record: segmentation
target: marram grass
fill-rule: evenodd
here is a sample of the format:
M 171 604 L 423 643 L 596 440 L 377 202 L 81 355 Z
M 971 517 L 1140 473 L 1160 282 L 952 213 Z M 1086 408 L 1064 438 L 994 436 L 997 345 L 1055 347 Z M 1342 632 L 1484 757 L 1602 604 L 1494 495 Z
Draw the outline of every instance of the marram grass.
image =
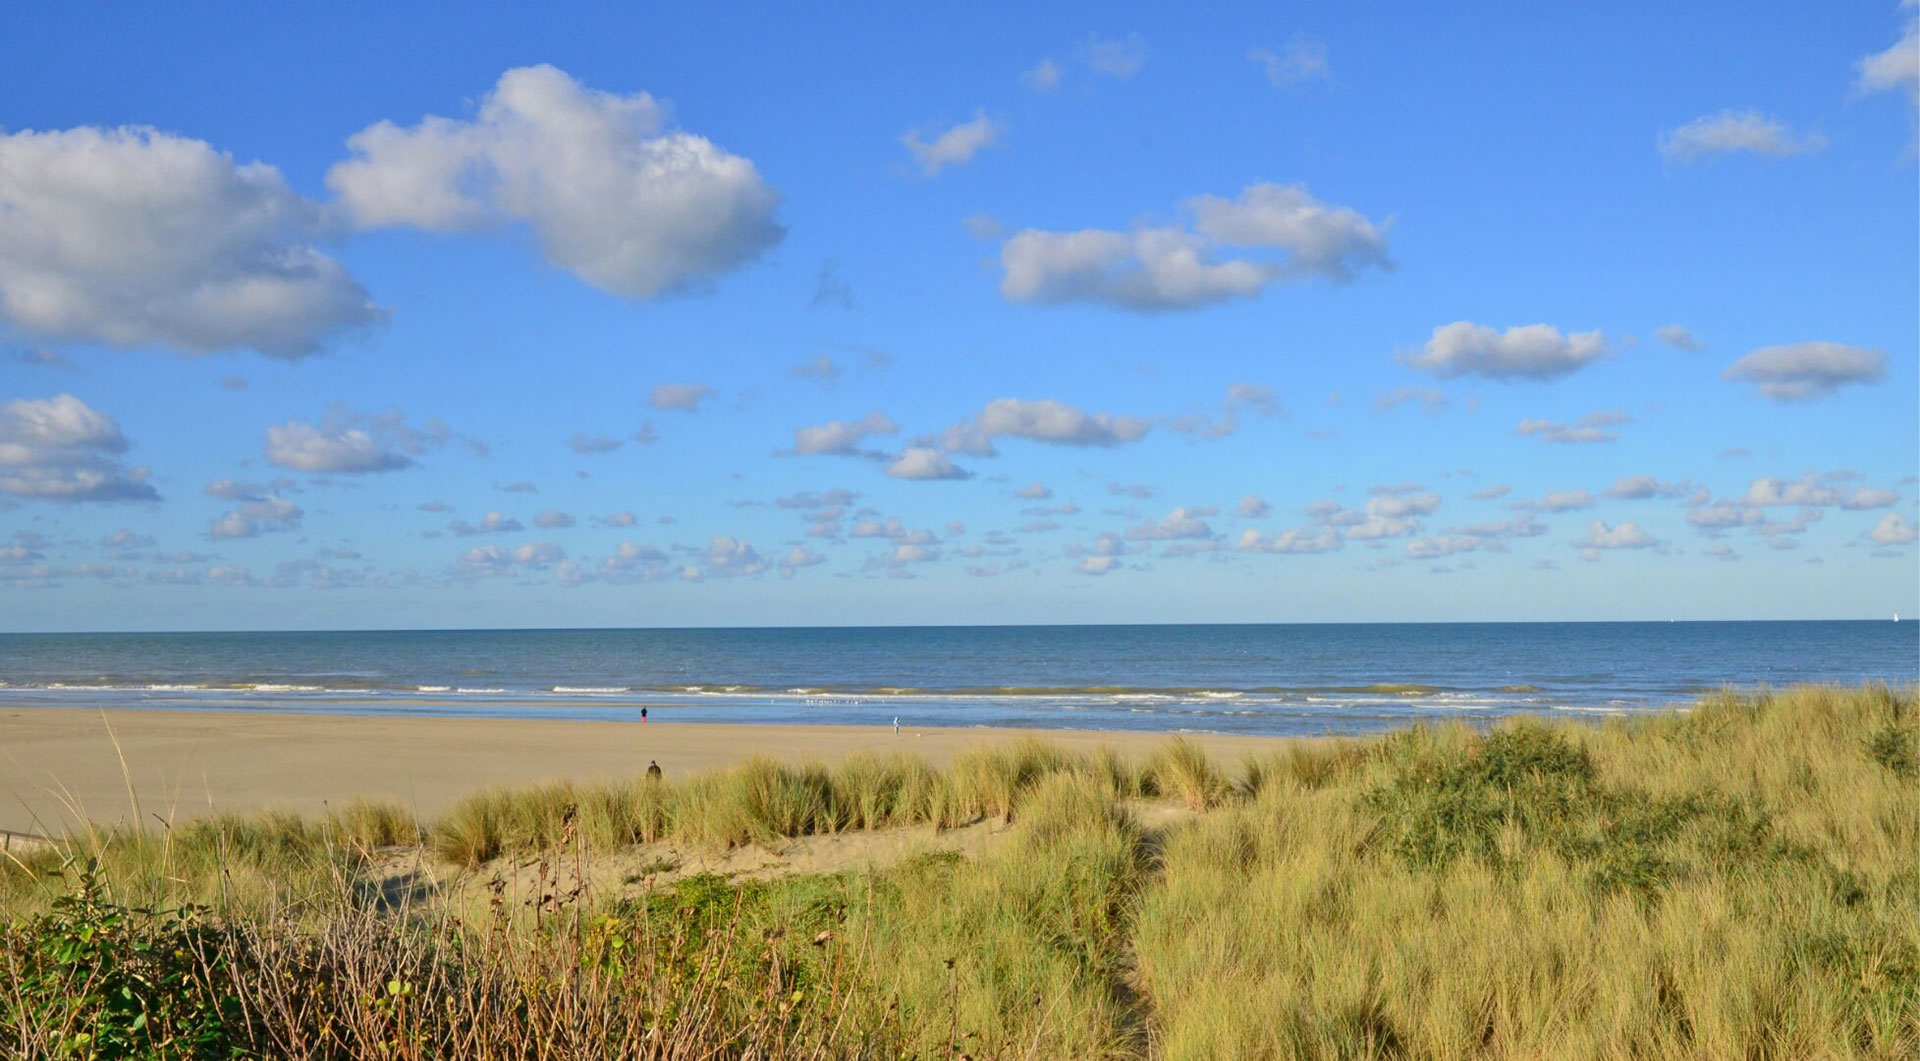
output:
M 1104 750 L 1084 757 L 1033 741 L 971 752 L 943 771 L 906 756 L 855 756 L 829 768 L 760 761 L 682 781 L 542 786 L 477 794 L 426 824 L 389 805 L 353 804 L 324 817 L 218 817 L 165 831 L 99 830 L 0 871 L 0 1052 L 18 1056 L 493 1057 L 621 1056 L 1171 1058 L 1906 1058 L 1920 1052 L 1920 718 L 1912 689 L 1801 687 L 1771 694 L 1710 696 L 1692 711 L 1594 726 L 1519 720 L 1481 732 L 1460 725 L 1416 728 L 1377 739 L 1303 742 L 1228 770 L 1180 740 L 1137 762 Z M 954 827 L 981 820 L 1006 823 L 1007 835 L 978 859 L 932 854 L 864 873 L 739 883 L 698 876 L 635 898 L 595 897 L 568 880 L 579 853 L 664 841 L 718 848 L 854 830 Z M 543 893 L 527 902 L 500 894 L 490 914 L 378 899 L 362 885 L 368 860 L 400 848 L 490 875 L 495 858 L 539 859 Z M 1134 812 L 1144 798 L 1188 808 L 1175 824 L 1148 831 Z

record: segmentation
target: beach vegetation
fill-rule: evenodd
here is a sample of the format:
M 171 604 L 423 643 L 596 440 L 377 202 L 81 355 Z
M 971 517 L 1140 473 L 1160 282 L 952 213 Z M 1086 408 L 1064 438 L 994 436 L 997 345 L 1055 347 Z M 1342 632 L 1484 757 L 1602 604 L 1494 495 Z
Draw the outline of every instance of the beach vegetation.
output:
M 1913 690 L 1870 686 L 1711 693 L 1692 709 L 1650 718 L 1416 727 L 1377 738 L 1305 742 L 1225 772 L 1194 742 L 1176 739 L 1139 760 L 1022 741 L 972 750 L 944 769 L 906 756 L 856 756 L 826 767 L 759 759 L 682 781 L 582 782 L 480 792 L 427 821 L 389 804 L 347 804 L 325 815 L 217 815 L 160 828 L 88 830 L 0 864 L 0 1050 L 22 1057 L 522 1057 L 585 1056 L 1261 1058 L 1901 1058 L 1920 1052 L 1920 782 L 1913 765 L 1920 724 Z M 700 871 L 699 853 L 906 829 L 928 838 L 965 825 L 987 832 L 970 851 L 907 847 L 902 858 L 829 873 L 730 877 Z M 596 886 L 590 860 L 624 851 L 641 870 Z

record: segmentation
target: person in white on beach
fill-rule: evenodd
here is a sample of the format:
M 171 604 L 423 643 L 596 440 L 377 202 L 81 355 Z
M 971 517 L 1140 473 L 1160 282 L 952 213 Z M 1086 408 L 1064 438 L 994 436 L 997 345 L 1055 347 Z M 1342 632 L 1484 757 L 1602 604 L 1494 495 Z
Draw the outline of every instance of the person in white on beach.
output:
M 893 720 L 893 730 L 896 736 L 898 735 L 900 730 L 900 721 L 897 715 Z

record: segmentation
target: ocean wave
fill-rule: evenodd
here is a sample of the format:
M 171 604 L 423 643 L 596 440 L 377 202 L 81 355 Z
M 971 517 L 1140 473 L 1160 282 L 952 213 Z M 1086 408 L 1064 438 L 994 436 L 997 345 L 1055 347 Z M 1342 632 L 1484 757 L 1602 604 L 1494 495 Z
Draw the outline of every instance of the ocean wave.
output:
M 558 694 L 585 694 L 594 695 L 617 694 L 629 692 L 629 688 L 625 686 L 568 686 L 556 685 L 551 688 L 551 692 Z

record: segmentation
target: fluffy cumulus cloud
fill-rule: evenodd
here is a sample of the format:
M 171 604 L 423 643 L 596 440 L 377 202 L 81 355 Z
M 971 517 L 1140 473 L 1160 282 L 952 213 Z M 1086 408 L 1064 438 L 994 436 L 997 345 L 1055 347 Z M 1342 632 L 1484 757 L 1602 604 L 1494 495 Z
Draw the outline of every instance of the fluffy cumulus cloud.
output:
M 1032 400 L 1001 398 L 988 403 L 976 417 L 949 428 L 939 439 L 943 449 L 981 456 L 996 456 L 993 439 L 1010 437 L 1058 445 L 1108 447 L 1139 440 L 1152 428 L 1149 421 L 1135 417 L 1103 413 L 1090 413 L 1053 399 Z
M 1564 376 L 1608 354 L 1604 335 L 1599 331 L 1562 334 L 1557 328 L 1544 324 L 1510 327 L 1504 332 L 1464 320 L 1434 328 L 1432 336 L 1422 349 L 1402 359 L 1412 367 L 1445 378 L 1473 375 L 1485 378 L 1548 380 Z
M 159 499 L 144 467 L 127 468 L 119 458 L 131 445 L 114 419 L 67 393 L 44 399 L 16 399 L 0 404 L 0 496 L 68 502 L 97 501 L 151 501 Z
M 1746 505 L 1758 507 L 1790 506 L 1795 507 L 1837 507 L 1849 510 L 1868 510 L 1889 507 L 1899 500 L 1898 494 L 1890 490 L 1863 487 L 1851 489 L 1835 485 L 1821 477 L 1807 475 L 1799 479 L 1761 478 L 1752 481 L 1742 501 Z
M 413 462 L 407 455 L 389 447 L 361 428 L 341 425 L 319 425 L 290 420 L 286 425 L 267 428 L 266 459 L 278 467 L 314 474 L 355 474 L 389 471 L 407 467 Z
M 1865 384 L 1879 381 L 1885 376 L 1887 357 L 1883 351 L 1824 341 L 1811 341 L 1759 348 L 1743 356 L 1722 372 L 1725 380 L 1754 383 L 1762 396 L 1783 402 L 1808 401 L 1829 395 L 1845 384 Z
M 745 540 L 727 536 L 718 536 L 710 539 L 708 546 L 700 555 L 699 573 L 703 577 L 735 577 L 757 575 L 773 566 Z
M 1092 303 L 1145 312 L 1191 309 L 1258 294 L 1271 283 L 1317 276 L 1344 282 L 1366 268 L 1390 269 L 1385 223 L 1374 223 L 1353 209 L 1322 204 L 1302 185 L 1258 184 L 1248 186 L 1236 200 L 1204 195 L 1187 201 L 1190 224 L 1118 231 L 1095 229 L 1073 231 L 1021 230 L 1003 244 L 1001 293 L 1010 301 L 1043 304 Z M 1265 252 L 1254 256 L 1234 256 L 1235 251 Z
M 479 578 L 509 576 L 553 569 L 565 565 L 569 573 L 576 569 L 564 564 L 566 556 L 565 550 L 553 542 L 529 542 L 512 548 L 496 545 L 475 546 L 464 553 L 456 560 L 456 574 L 462 578 Z
M 971 478 L 972 473 L 956 465 L 946 453 L 932 447 L 909 447 L 888 465 L 885 473 L 891 477 L 910 480 L 962 480 Z
M 1659 140 L 1660 154 L 1669 162 L 1687 164 L 1714 154 L 1746 153 L 1774 157 L 1786 157 L 1816 151 L 1825 146 L 1825 139 L 1817 134 L 1797 135 L 1784 123 L 1751 110 L 1742 112 L 1729 109 L 1696 119 L 1662 134 Z
M 1263 518 L 1271 513 L 1271 505 L 1265 499 L 1253 494 L 1247 494 L 1242 497 L 1236 507 L 1236 514 L 1243 518 Z
M 921 129 L 910 130 L 900 137 L 900 142 L 908 149 L 925 177 L 936 177 L 945 167 L 966 164 L 981 150 L 995 142 L 1003 130 L 1001 126 L 981 110 L 970 120 L 954 124 L 927 139 Z
M 312 353 L 341 332 L 373 324 L 384 316 L 342 265 L 313 246 L 325 227 L 324 209 L 292 192 L 276 168 L 260 163 L 239 164 L 207 143 L 146 128 L 82 129 L 0 135 L 0 315 L 20 330 L 49 339 L 99 343 L 125 348 L 159 346 L 193 354 L 247 347 L 274 358 L 298 358 Z
M 352 157 L 334 166 L 325 178 L 353 219 L 362 227 L 411 226 L 433 231 L 467 230 L 515 222 L 529 224 L 546 260 L 602 290 L 635 299 L 705 287 L 713 278 L 745 265 L 781 240 L 785 231 L 773 220 L 779 197 L 748 160 L 694 134 L 669 128 L 667 108 L 645 92 L 622 95 L 588 89 L 561 70 L 543 65 L 506 70 L 469 120 L 429 117 L 408 128 L 383 120 L 348 139 Z
M 1916 540 L 1916 529 L 1914 524 L 1898 513 L 1887 513 L 1880 520 L 1867 534 L 1869 540 L 1881 546 L 1893 546 L 1911 544 Z
M 898 426 L 890 418 L 877 411 L 871 411 L 858 421 L 830 421 L 820 425 L 797 428 L 794 433 L 795 439 L 791 453 L 795 455 L 830 455 L 878 458 L 882 455 L 872 451 L 860 449 L 862 444 L 869 436 L 897 434 Z
M 1611 442 L 1619 440 L 1619 433 L 1612 428 L 1631 422 L 1632 418 L 1619 411 L 1604 411 L 1585 415 L 1570 423 L 1539 419 L 1521 420 L 1516 429 L 1517 435 L 1538 437 L 1543 442 L 1570 444 Z
M 1575 544 L 1581 551 L 1582 559 L 1595 560 L 1600 550 L 1643 549 L 1657 546 L 1661 542 L 1635 522 L 1626 521 L 1612 527 L 1599 520 L 1589 522 L 1586 536 Z

